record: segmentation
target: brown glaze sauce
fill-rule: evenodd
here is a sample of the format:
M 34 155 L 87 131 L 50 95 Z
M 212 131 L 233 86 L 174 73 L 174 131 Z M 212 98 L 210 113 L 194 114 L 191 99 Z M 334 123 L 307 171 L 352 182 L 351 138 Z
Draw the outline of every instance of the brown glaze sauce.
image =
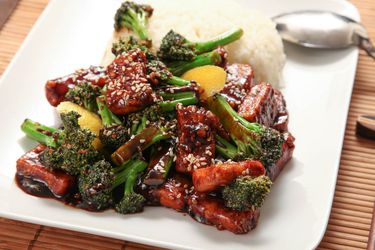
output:
M 78 187 L 75 185 L 69 193 L 63 197 L 59 197 L 55 196 L 45 184 L 41 182 L 25 176 L 16 173 L 15 177 L 15 181 L 17 185 L 21 190 L 30 195 L 41 198 L 47 198 L 56 200 L 70 207 L 82 209 L 92 212 L 102 212 L 92 208 L 85 203 L 81 199 L 78 191 Z

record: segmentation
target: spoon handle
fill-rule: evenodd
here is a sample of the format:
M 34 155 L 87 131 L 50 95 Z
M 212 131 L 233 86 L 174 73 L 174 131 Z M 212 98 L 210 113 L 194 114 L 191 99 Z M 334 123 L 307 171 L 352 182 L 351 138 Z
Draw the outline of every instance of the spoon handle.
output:
M 356 134 L 363 137 L 370 139 L 375 139 L 375 116 L 367 115 L 361 115 L 359 116 L 358 116 L 356 124 Z M 375 224 L 374 226 L 374 233 L 375 231 Z M 375 223 L 375 219 L 374 217 L 374 221 Z
M 363 36 L 360 40 L 359 47 L 366 51 L 368 55 L 374 59 L 375 61 L 375 48 L 371 41 L 367 38 L 363 38 Z

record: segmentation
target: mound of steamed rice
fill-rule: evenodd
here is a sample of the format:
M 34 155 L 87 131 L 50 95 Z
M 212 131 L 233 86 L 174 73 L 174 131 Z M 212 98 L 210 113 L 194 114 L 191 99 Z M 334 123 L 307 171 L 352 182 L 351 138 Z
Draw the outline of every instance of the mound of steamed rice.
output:
M 172 0 L 144 0 L 140 2 L 151 4 L 154 9 L 154 13 L 149 22 L 149 32 L 153 42 L 153 50 L 159 48 L 162 39 L 167 32 L 172 29 L 180 33 L 191 41 L 200 41 L 208 39 L 233 28 L 240 27 L 244 30 L 244 34 L 241 39 L 227 46 L 229 63 L 242 63 L 249 64 L 253 67 L 255 74 L 255 80 L 258 82 L 268 82 L 277 87 L 281 79 L 281 74 L 285 61 L 285 56 L 282 41 L 275 28 L 275 24 L 266 16 L 261 12 L 247 9 L 231 1 L 215 0 L 192 0 L 186 1 Z

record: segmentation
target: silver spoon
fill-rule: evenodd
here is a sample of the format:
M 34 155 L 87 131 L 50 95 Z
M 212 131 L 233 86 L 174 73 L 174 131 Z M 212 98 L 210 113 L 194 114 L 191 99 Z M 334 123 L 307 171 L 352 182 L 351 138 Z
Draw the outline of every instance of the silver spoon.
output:
M 332 12 L 324 11 L 309 11 L 300 11 L 282 14 L 272 18 L 282 38 L 287 41 L 293 43 L 306 47 L 328 49 L 337 49 L 346 48 L 354 45 L 358 46 L 366 51 L 368 55 L 375 59 L 375 49 L 369 38 L 368 34 L 364 27 L 359 23 L 349 18 Z

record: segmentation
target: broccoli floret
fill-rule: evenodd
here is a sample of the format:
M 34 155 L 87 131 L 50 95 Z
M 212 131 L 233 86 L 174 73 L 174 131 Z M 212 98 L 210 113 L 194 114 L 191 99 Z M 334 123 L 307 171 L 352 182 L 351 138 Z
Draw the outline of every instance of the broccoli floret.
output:
M 127 117 L 127 125 L 130 129 L 130 134 L 135 135 L 139 133 L 144 129 L 147 127 L 152 126 L 156 126 L 161 125 L 161 122 L 165 119 L 162 114 L 162 112 L 159 106 L 157 105 L 153 105 L 146 108 L 139 112 L 129 114 Z
M 128 131 L 124 126 L 120 125 L 114 125 L 112 126 L 107 126 L 100 130 L 99 137 L 99 138 L 104 146 L 111 150 L 114 150 L 118 148 L 122 145 L 129 139 L 129 135 Z
M 50 169 L 56 169 L 61 167 L 64 163 L 64 159 L 63 155 L 59 154 L 57 149 L 52 147 L 47 147 L 44 151 L 40 153 L 39 158 L 41 162 L 46 167 Z
M 116 168 L 112 168 L 111 164 L 104 160 L 99 161 L 91 165 L 87 166 L 79 177 L 78 185 L 82 200 L 91 208 L 97 210 L 102 210 L 115 205 L 116 210 L 122 213 L 134 213 L 142 210 L 145 200 L 145 198 L 139 194 L 136 194 L 133 190 L 138 174 L 144 171 L 147 166 L 147 163 L 138 159 L 131 159 L 130 161 Z M 125 186 L 125 190 L 123 198 L 118 204 L 114 204 L 113 195 L 113 189 L 123 185 Z
M 71 88 L 70 88 L 65 97 L 65 99 L 83 107 L 92 112 L 96 112 L 97 110 L 96 99 L 100 94 L 101 96 L 101 88 L 88 82 L 79 82 L 78 84 Z
M 154 81 L 159 82 L 159 81 L 164 82 L 170 85 L 181 86 L 185 86 L 190 84 L 194 82 L 193 81 L 185 80 L 179 77 L 173 75 L 167 67 L 162 61 L 158 60 L 151 60 L 147 65 L 147 73 L 150 79 Z
M 227 207 L 232 209 L 242 211 L 247 210 L 253 207 L 258 208 L 262 206 L 265 199 L 270 191 L 271 186 L 273 182 L 266 176 L 260 176 L 255 178 L 250 176 L 241 176 L 236 179 L 233 183 L 223 188 L 222 195 L 224 200 Z
M 152 84 L 158 84 L 161 82 L 169 84 L 169 85 L 184 86 L 192 83 L 192 81 L 185 80 L 173 75 L 169 70 L 165 64 L 161 61 L 146 47 L 140 44 L 134 37 L 131 36 L 127 39 L 121 39 L 116 43 L 113 44 L 112 49 L 112 53 L 117 56 L 132 49 L 137 48 L 141 49 L 145 54 L 148 61 L 147 66 L 146 64 L 148 78 Z
M 37 141 L 48 146 L 41 154 L 40 157 L 41 162 L 47 167 L 53 169 L 61 169 L 72 175 L 78 175 L 86 166 L 94 163 L 102 158 L 101 154 L 93 148 L 92 143 L 96 136 L 92 132 L 87 129 L 82 129 L 78 123 L 79 114 L 73 111 L 61 114 L 63 129 L 60 130 L 41 125 L 28 119 L 22 124 L 21 128 L 28 136 Z
M 120 38 L 116 43 L 115 41 L 112 45 L 112 50 L 111 50 L 114 55 L 117 56 L 123 53 L 136 48 L 140 48 L 143 52 L 147 51 L 147 48 L 139 44 L 137 39 L 133 36 L 129 36 L 128 38 Z
M 82 169 L 88 165 L 92 164 L 102 157 L 99 152 L 95 150 L 92 144 L 93 140 L 97 137 L 92 132 L 87 129 L 82 129 L 78 123 L 78 119 L 80 116 L 77 112 L 70 112 L 61 114 L 61 118 L 64 128 L 62 131 L 62 138 L 63 136 L 62 144 L 56 149 L 55 154 L 63 156 L 62 164 L 57 166 L 53 166 L 61 169 L 73 175 L 79 174 Z
M 174 123 L 174 113 L 170 112 L 176 109 L 176 105 L 180 102 L 184 106 L 197 104 L 199 100 L 196 93 L 187 87 L 187 91 L 171 93 L 165 92 L 169 90 L 167 88 L 162 91 L 158 92 L 158 95 L 164 99 L 159 101 L 155 104 L 146 108 L 142 111 L 130 114 L 127 118 L 127 125 L 130 129 L 130 132 L 133 136 L 139 133 L 145 128 L 150 126 L 159 127 L 171 127 Z M 179 87 L 173 88 L 173 89 L 178 91 Z
M 218 36 L 208 41 L 202 42 L 191 42 L 181 35 L 173 31 L 174 30 L 169 31 L 163 39 L 160 48 L 158 52 L 158 57 L 164 60 L 177 61 L 191 61 L 195 59 L 197 55 L 207 52 L 211 51 L 220 46 L 226 45 L 240 38 L 243 33 L 243 29 L 234 29 Z
M 138 48 L 145 53 L 147 60 L 155 60 L 158 58 L 141 42 L 143 41 L 138 41 L 134 36 L 130 36 L 127 38 L 121 38 L 116 42 L 112 44 L 112 53 L 116 56 L 117 56 L 125 52 L 127 52 L 136 48 Z
M 116 204 L 115 208 L 116 212 L 123 214 L 134 213 L 140 212 L 144 210 L 143 209 L 146 199 L 141 195 L 133 192 L 130 193 L 126 194 L 125 193 L 123 198 L 120 202 Z
M 283 136 L 280 132 L 257 123 L 253 123 L 249 122 L 239 115 L 220 94 L 216 94 L 216 95 L 208 99 L 208 106 L 211 111 L 216 114 L 235 144 L 233 145 L 217 135 L 218 142 L 217 149 L 224 157 L 232 159 L 242 159 L 251 158 L 260 160 L 265 165 L 266 169 L 270 166 L 276 163 L 277 160 L 280 159 L 282 152 L 282 145 L 284 142 Z
M 153 73 L 157 75 L 155 76 L 162 81 L 166 82 L 167 81 L 173 76 L 164 63 L 158 60 L 153 60 L 149 62 L 147 66 L 147 74 L 149 75 Z M 187 80 L 187 84 L 189 83 Z
M 143 172 L 147 167 L 147 163 L 140 160 L 136 160 L 130 165 L 132 166 L 127 167 L 125 171 L 129 170 L 128 171 L 125 182 L 124 195 L 120 202 L 115 205 L 116 212 L 123 214 L 134 213 L 142 211 L 146 200 L 141 194 L 134 192 L 134 186 L 136 185 L 136 181 L 139 174 Z
M 102 119 L 102 124 L 103 122 L 104 127 L 100 130 L 99 137 L 103 145 L 109 149 L 114 150 L 118 148 L 122 145 L 128 140 L 130 136 L 129 137 L 128 128 L 124 127 L 120 119 L 116 115 L 111 112 L 104 102 L 101 97 L 97 97 L 97 104 L 99 109 L 99 113 Z
M 260 158 L 259 158 L 262 163 L 266 166 L 271 166 L 271 165 L 276 163 L 280 158 L 282 154 L 282 146 L 285 140 L 282 134 L 278 131 L 274 129 L 262 125 L 258 125 L 263 128 L 263 129 L 262 135 L 260 139 L 260 144 L 263 150 Z
M 131 30 L 135 32 L 139 37 L 141 39 L 146 41 L 150 41 L 147 28 L 148 19 L 152 16 L 153 10 L 152 6 L 146 5 L 137 4 L 131 1 L 127 1 L 122 3 L 120 7 L 117 11 L 115 15 L 115 22 L 114 26 L 116 31 L 120 31 L 123 27 Z
M 79 177 L 78 186 L 80 194 L 81 194 L 82 200 L 86 202 L 88 206 L 96 210 L 100 210 L 105 209 L 111 206 L 113 201 L 112 196 L 112 188 L 115 176 L 112 170 L 112 166 L 108 161 L 102 160 L 90 165 L 86 166 Z

